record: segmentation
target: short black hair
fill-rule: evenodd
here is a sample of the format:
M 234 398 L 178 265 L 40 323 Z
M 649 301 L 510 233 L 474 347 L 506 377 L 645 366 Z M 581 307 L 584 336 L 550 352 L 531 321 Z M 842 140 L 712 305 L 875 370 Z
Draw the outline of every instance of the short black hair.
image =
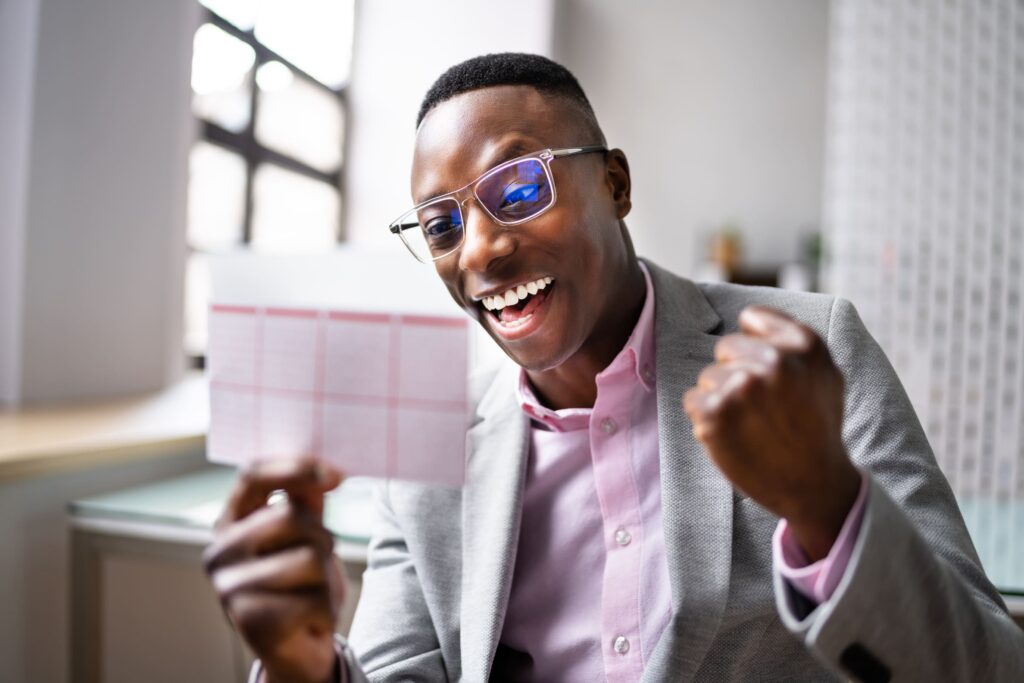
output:
M 472 58 L 449 68 L 434 83 L 423 98 L 416 121 L 417 129 L 426 116 L 435 106 L 460 94 L 479 89 L 504 85 L 528 85 L 545 94 L 565 98 L 577 106 L 595 133 L 603 138 L 593 108 L 575 76 L 565 67 L 544 56 L 533 54 L 508 52 L 488 54 Z

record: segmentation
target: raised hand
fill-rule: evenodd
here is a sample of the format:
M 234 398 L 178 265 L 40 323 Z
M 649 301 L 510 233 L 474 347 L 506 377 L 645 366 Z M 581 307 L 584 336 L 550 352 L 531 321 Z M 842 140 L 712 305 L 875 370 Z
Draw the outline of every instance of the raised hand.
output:
M 339 485 L 343 477 L 325 464 L 310 460 L 262 461 L 241 473 L 216 528 L 214 540 L 204 554 L 204 567 L 229 619 L 262 662 L 269 682 L 321 683 L 332 679 L 336 658 L 333 639 L 338 613 L 344 597 L 343 570 L 333 551 L 333 536 L 322 526 L 323 494 Z M 280 489 L 287 493 L 287 499 L 268 506 L 268 495 Z
M 826 556 L 857 496 L 861 478 L 849 459 L 841 438 L 844 381 L 822 340 L 811 329 L 768 307 L 747 307 L 739 316 L 740 333 L 725 336 L 715 346 L 715 363 L 701 371 L 697 385 L 684 395 L 683 408 L 692 420 L 695 437 L 703 443 L 713 461 L 733 485 L 778 516 L 786 518 L 798 543 L 813 561 Z

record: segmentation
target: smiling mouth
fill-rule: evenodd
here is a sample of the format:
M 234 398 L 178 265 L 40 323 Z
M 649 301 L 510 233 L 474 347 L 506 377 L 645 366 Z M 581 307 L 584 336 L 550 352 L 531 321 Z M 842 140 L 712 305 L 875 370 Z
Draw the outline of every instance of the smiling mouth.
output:
M 553 286 L 554 279 L 550 277 L 543 277 L 531 282 L 519 285 L 509 289 L 501 294 L 483 298 L 480 304 L 499 326 L 510 331 L 524 326 L 533 318 L 533 314 L 547 298 Z

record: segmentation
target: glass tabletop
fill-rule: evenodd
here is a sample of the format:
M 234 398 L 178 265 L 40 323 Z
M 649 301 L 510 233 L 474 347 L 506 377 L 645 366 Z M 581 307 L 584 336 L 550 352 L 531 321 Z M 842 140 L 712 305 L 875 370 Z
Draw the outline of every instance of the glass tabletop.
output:
M 234 468 L 215 466 L 194 473 L 158 482 L 72 502 L 69 507 L 73 516 L 155 523 L 181 527 L 211 529 L 220 513 L 236 476 Z M 372 491 L 372 479 L 354 477 L 346 480 L 338 489 L 326 495 L 324 518 L 326 525 L 339 540 L 364 544 L 368 542 Z
M 1024 501 L 1004 499 L 979 498 L 959 501 L 961 510 L 986 573 L 992 583 L 1005 595 L 1024 595 Z
M 73 515 L 156 523 L 195 528 L 211 528 L 219 515 L 235 477 L 235 469 L 227 467 L 212 466 L 196 473 L 73 502 L 70 507 Z M 1008 595 L 1024 595 L 1024 501 L 977 499 L 958 501 L 987 576 L 1001 592 Z M 340 540 L 363 544 L 368 543 L 373 479 L 352 477 L 326 497 L 325 524 Z

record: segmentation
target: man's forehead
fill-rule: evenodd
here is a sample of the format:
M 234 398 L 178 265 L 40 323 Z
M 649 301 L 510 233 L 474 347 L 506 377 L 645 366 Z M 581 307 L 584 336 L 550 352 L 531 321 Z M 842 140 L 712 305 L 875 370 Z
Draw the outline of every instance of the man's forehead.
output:
M 570 118 L 573 113 L 557 98 L 545 96 L 530 86 L 498 86 L 460 94 L 438 105 L 428 113 L 417 133 L 412 172 L 412 191 L 416 202 L 455 189 L 501 161 L 550 146 L 577 144 L 563 139 L 574 126 Z

